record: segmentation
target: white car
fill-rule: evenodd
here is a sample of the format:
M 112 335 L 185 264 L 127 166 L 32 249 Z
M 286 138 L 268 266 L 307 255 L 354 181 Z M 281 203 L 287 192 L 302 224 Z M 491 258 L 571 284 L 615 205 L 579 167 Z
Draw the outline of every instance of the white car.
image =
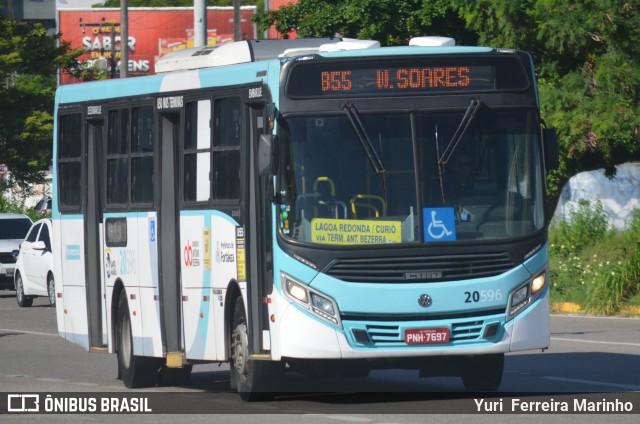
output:
M 50 218 L 45 218 L 34 222 L 25 239 L 21 244 L 16 264 L 15 281 L 16 298 L 19 306 L 28 307 L 32 305 L 34 296 L 45 296 L 49 298 L 50 305 L 54 306 L 56 298 L 53 271 L 53 259 L 51 243 L 51 237 L 52 231 Z
M 0 289 L 10 290 L 14 290 L 14 276 L 16 265 L 16 258 L 20 244 L 24 239 L 33 222 L 26 215 L 11 213 L 0 213 Z

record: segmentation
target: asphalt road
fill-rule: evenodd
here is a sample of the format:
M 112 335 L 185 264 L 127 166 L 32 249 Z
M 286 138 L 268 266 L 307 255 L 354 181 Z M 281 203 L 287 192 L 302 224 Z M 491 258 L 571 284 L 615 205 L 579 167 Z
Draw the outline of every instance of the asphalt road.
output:
M 57 334 L 54 309 L 48 306 L 46 299 L 36 299 L 32 308 L 19 308 L 12 292 L 0 292 L 0 393 L 50 393 L 71 392 L 78 396 L 109 394 L 150 397 L 157 412 L 188 413 L 179 417 L 179 422 L 298 423 L 304 412 L 304 421 L 310 423 L 333 423 L 343 421 L 357 423 L 469 422 L 511 422 L 516 416 L 491 413 L 486 411 L 517 412 L 520 423 L 535 422 L 552 417 L 555 422 L 620 422 L 637 422 L 640 412 L 640 318 L 602 318 L 556 315 L 552 317 L 552 342 L 549 350 L 506 355 L 504 380 L 498 392 L 484 395 L 466 393 L 459 378 L 419 378 L 417 371 L 399 370 L 373 371 L 368 379 L 306 379 L 291 373 L 285 386 L 287 394 L 268 402 L 247 404 L 241 402 L 237 395 L 228 391 L 228 366 L 213 364 L 195 366 L 190 385 L 181 388 L 157 387 L 142 391 L 125 389 L 116 377 L 116 357 L 105 353 L 90 353 L 61 339 Z M 540 415 L 522 409 L 524 403 L 530 408 L 543 403 L 585 401 L 618 400 L 631 403 L 634 414 L 578 415 Z M 124 416 L 94 415 L 40 415 L 2 414 L 0 422 L 121 422 Z M 176 422 L 176 414 L 127 415 L 126 422 Z M 520 404 L 513 406 L 513 398 L 520 399 Z M 195 415 L 194 410 L 207 415 Z

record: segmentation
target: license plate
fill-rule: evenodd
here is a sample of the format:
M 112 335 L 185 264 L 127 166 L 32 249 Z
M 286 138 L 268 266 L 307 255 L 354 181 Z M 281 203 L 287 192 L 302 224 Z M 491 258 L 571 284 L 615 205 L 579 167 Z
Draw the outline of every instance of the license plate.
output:
M 450 330 L 446 327 L 441 328 L 432 328 L 410 329 L 405 330 L 405 343 L 410 344 L 433 344 L 446 343 L 450 341 Z
M 7 277 L 13 277 L 14 275 L 14 270 L 10 269 L 7 269 L 6 272 Z

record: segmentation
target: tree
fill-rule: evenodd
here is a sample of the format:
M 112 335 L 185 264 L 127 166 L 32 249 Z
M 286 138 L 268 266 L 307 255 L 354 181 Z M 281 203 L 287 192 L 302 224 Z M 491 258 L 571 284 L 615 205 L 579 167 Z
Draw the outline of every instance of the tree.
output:
M 548 180 L 552 195 L 556 197 L 568 178 L 581 171 L 602 168 L 612 177 L 617 164 L 640 159 L 640 58 L 637 53 L 637 47 L 640 43 L 640 18 L 638 2 L 626 0 L 523 0 L 515 2 L 510 0 L 463 0 L 458 2 L 460 11 L 469 28 L 479 31 L 479 41 L 484 44 L 528 50 L 533 54 L 539 81 L 540 99 L 543 117 L 548 125 L 558 129 L 561 155 L 561 165 L 559 170 L 551 174 Z
M 630 0 L 380 0 L 300 0 L 298 5 L 292 5 L 260 15 L 257 20 L 263 30 L 273 25 L 286 37 L 295 30 L 299 36 L 330 36 L 336 33 L 349 37 L 378 39 L 384 45 L 405 44 L 410 37 L 420 35 L 447 35 L 456 38 L 459 44 L 475 44 L 526 50 L 532 54 L 538 78 L 542 116 L 547 125 L 558 129 L 561 159 L 560 168 L 549 175 L 550 209 L 554 207 L 561 188 L 569 177 L 581 171 L 602 168 L 610 175 L 614 175 L 617 164 L 640 159 L 640 56 L 636 53 L 640 41 L 640 25 L 639 2 Z
M 128 7 L 193 7 L 193 0 L 128 0 Z M 233 6 L 233 0 L 208 0 L 208 6 Z M 103 3 L 94 5 L 94 7 L 120 7 L 120 0 L 107 0 Z M 264 0 L 255 0 L 253 1 L 243 1 L 247 5 L 257 5 L 259 10 L 264 9 Z
M 257 15 L 255 19 L 262 32 L 273 25 L 285 38 L 295 33 L 300 37 L 329 37 L 338 34 L 346 37 L 378 40 L 383 45 L 405 45 L 411 37 L 418 35 L 439 35 L 446 34 L 455 37 L 463 42 L 476 40 L 476 36 L 464 28 L 464 24 L 446 0 L 434 0 L 430 1 L 414 0 L 300 0 L 297 5 L 292 4 Z
M 58 47 L 59 35 L 49 36 L 42 24 L 31 24 L 0 17 L 0 161 L 9 167 L 13 181 L 24 190 L 28 191 L 31 184 L 42 182 L 44 170 L 51 163 L 53 122 L 52 116 L 54 95 L 56 87 L 58 69 L 64 69 L 82 79 L 94 79 L 100 77 L 96 70 L 84 68 L 76 59 L 82 50 L 70 50 L 69 45 L 62 42 Z

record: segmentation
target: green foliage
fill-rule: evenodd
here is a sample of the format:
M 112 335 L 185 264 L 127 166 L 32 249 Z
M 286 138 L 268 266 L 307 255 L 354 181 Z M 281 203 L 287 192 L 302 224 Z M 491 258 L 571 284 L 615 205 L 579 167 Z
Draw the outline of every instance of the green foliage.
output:
M 13 200 L 9 200 L 3 196 L 0 195 L 0 213 L 12 213 L 25 214 L 34 222 L 45 217 L 50 217 L 50 214 L 44 215 L 40 214 L 32 208 L 27 208 L 24 203 L 24 200 L 20 202 Z M 0 193 L 4 192 L 6 188 L 1 182 L 0 185 Z
M 553 225 L 550 229 L 550 249 L 549 254 L 551 290 L 552 300 L 574 302 L 582 305 L 585 310 L 599 314 L 614 314 L 620 310 L 622 306 L 635 296 L 640 295 L 640 213 L 635 215 L 627 231 L 621 232 L 607 230 L 606 217 L 599 202 L 592 203 L 583 202 L 567 221 Z
M 194 7 L 194 1 L 192 0 L 128 0 L 128 7 Z M 234 0 L 207 0 L 207 6 L 233 6 Z M 102 3 L 97 3 L 92 7 L 120 7 L 120 0 L 108 0 Z M 247 0 L 241 2 L 244 5 L 257 5 L 259 10 L 264 10 L 264 0 L 246 1 Z
M 594 240 L 602 240 L 606 238 L 608 234 L 608 226 L 607 217 L 603 210 L 602 203 L 598 200 L 592 203 L 586 200 L 580 200 L 577 210 L 570 212 L 568 220 L 551 224 L 556 227 L 550 236 L 552 243 L 556 241 L 570 244 L 573 250 L 582 251 L 588 246 L 592 244 Z
M 442 35 L 444 30 L 448 35 L 456 37 L 460 40 L 472 40 L 473 38 L 450 6 L 451 2 L 444 0 L 427 1 L 419 0 L 300 0 L 297 5 L 291 4 L 280 9 L 258 14 L 255 20 L 262 32 L 273 25 L 283 36 L 288 37 L 295 31 L 299 37 L 329 37 L 339 34 L 345 37 L 378 40 L 383 45 L 406 45 L 411 37 L 422 35 Z
M 558 128 L 560 147 L 561 168 L 550 176 L 550 194 L 556 199 L 567 178 L 581 171 L 602 168 L 611 176 L 615 174 L 615 165 L 640 158 L 640 58 L 636 52 L 640 41 L 640 18 L 639 3 L 626 0 L 460 0 L 455 1 L 469 28 L 478 31 L 480 44 L 523 49 L 532 52 L 539 78 L 539 87 L 542 115 L 548 125 Z
M 16 183 L 27 192 L 32 184 L 41 182 L 44 170 L 49 166 L 51 160 L 52 120 L 53 101 L 57 82 L 57 72 L 61 67 L 74 75 L 95 79 L 95 73 L 90 69 L 84 69 L 76 59 L 82 50 L 71 50 L 66 42 L 58 45 L 59 35 L 49 36 L 42 25 L 25 23 L 12 19 L 0 18 L 0 100 L 0 163 L 6 164 L 11 171 L 12 183 Z
M 561 165 L 559 169 L 548 175 L 550 199 L 547 210 L 551 212 L 562 187 L 569 177 L 585 170 L 604 168 L 609 176 L 614 175 L 617 164 L 640 159 L 640 55 L 636 54 L 640 41 L 640 2 L 625 0 L 394 0 L 300 0 L 298 4 L 260 15 L 256 19 L 262 30 L 274 25 L 285 37 L 295 30 L 299 36 L 318 37 L 332 36 L 337 33 L 348 37 L 377 39 L 384 45 L 405 44 L 410 37 L 420 35 L 447 35 L 456 38 L 459 44 L 475 44 L 522 49 L 532 53 L 538 76 L 542 116 L 548 125 L 558 129 Z

